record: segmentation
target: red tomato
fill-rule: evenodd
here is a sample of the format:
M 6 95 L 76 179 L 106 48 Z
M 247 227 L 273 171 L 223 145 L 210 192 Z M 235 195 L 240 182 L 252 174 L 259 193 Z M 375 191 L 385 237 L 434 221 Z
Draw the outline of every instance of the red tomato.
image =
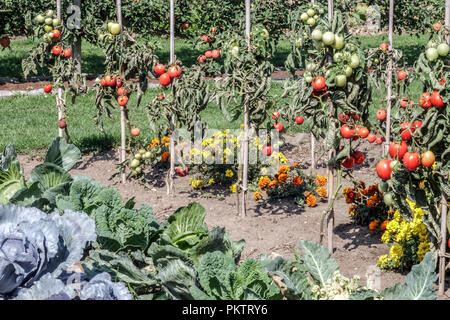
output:
M 215 50 L 212 50 L 212 58 L 214 59 L 218 59 L 220 57 L 221 51 L 217 49 L 213 49 Z
M 278 111 L 274 111 L 272 114 L 272 119 L 277 120 L 278 120 L 279 116 L 280 118 L 280 113 Z
M 102 87 L 103 87 L 107 86 L 107 82 L 105 78 L 102 78 L 100 83 Z
M 376 137 L 376 144 L 380 145 L 381 144 L 383 143 L 384 139 L 382 136 L 378 136 L 380 137 Z
M 264 155 L 269 156 L 272 154 L 273 149 L 271 145 L 265 145 L 262 150 L 262 151 Z
M 369 130 L 367 128 L 363 127 L 362 127 L 357 130 L 358 134 L 361 138 L 367 138 L 369 134 Z
M 171 79 L 174 78 L 179 77 L 177 76 L 181 75 L 181 69 L 180 67 L 176 65 L 177 66 L 173 66 L 169 67 L 168 72 L 168 74 Z
M 400 101 L 400 105 L 402 108 L 406 108 L 408 104 L 409 100 L 406 98 L 402 98 Z
M 11 42 L 9 37 L 8 36 L 4 36 L 0 38 L 0 45 L 4 48 L 5 48 L 9 47 Z
M 346 139 L 351 139 L 356 133 L 356 131 L 353 126 L 347 125 L 349 124 L 343 124 L 345 125 L 341 126 L 340 133 L 341 131 L 341 136 Z
M 116 82 L 115 84 L 117 88 L 123 87 L 122 86 L 124 82 L 124 79 L 123 79 L 119 77 L 116 78 Z
M 160 84 L 165 87 L 166 86 L 167 86 L 171 83 L 171 79 L 169 75 L 166 73 L 165 73 L 161 75 L 159 79 Z
M 386 110 L 383 110 L 381 109 L 377 111 L 376 115 L 377 119 L 381 121 L 385 121 L 386 119 Z
M 157 64 L 154 68 L 155 73 L 159 75 L 161 75 L 165 73 L 165 68 L 163 64 Z
M 355 157 L 354 159 L 351 155 L 350 157 L 346 157 L 344 161 L 340 164 L 345 168 L 350 169 L 355 165 Z
M 116 85 L 116 77 L 113 75 L 107 75 L 105 78 L 106 82 L 108 86 L 113 87 Z
M 414 171 L 420 164 L 420 157 L 418 152 L 408 152 L 404 155 L 403 159 L 403 163 L 406 168 L 410 171 Z
M 410 129 L 410 122 L 405 122 L 401 124 L 400 125 L 401 129 L 400 131 L 402 140 L 405 141 L 407 141 L 411 139 L 412 137 L 412 133 L 414 133 L 415 129 L 412 125 Z
M 422 126 L 422 122 L 420 120 L 416 120 L 412 123 L 411 127 L 414 127 L 412 128 L 417 129 L 421 127 Z
M 127 89 L 123 87 L 119 87 L 117 90 L 117 94 L 120 96 L 126 96 L 128 94 L 128 90 Z
M 140 134 L 140 129 L 138 128 L 133 128 L 130 130 L 130 134 L 133 136 L 139 136 Z
M 376 171 L 379 177 L 384 180 L 389 180 L 391 176 L 392 171 L 390 167 L 391 160 L 390 159 L 386 159 L 378 162 L 378 163 L 376 166 Z
M 299 125 L 301 125 L 304 121 L 304 120 L 303 116 L 297 116 L 295 119 L 296 123 Z
M 355 151 L 351 156 L 355 159 L 355 163 L 358 164 L 362 164 L 364 162 L 365 158 L 364 154 L 363 153 L 359 151 Z
M 274 125 L 275 129 L 279 132 L 282 132 L 284 129 L 284 125 L 280 122 L 275 124 Z
M 405 141 L 403 141 L 399 144 L 395 143 L 396 142 L 391 142 L 389 148 L 389 153 L 391 158 L 399 160 L 403 159 L 403 157 L 408 150 L 408 147 Z
M 117 101 L 120 106 L 126 106 L 128 102 L 128 98 L 125 96 L 119 96 Z
M 320 76 L 319 76 L 315 78 L 314 78 L 312 82 L 312 86 L 315 91 L 319 91 L 324 89 L 326 86 L 326 81 L 324 77 Z
M 441 23 L 437 22 L 433 24 L 433 28 L 435 31 L 439 31 L 440 30 L 442 26 Z
M 198 63 L 201 64 L 205 62 L 207 58 L 206 57 L 205 55 L 200 55 L 197 59 Z
M 338 118 L 340 122 L 345 124 L 350 118 L 350 116 L 343 112 L 340 112 L 338 116 Z
M 432 107 L 431 99 L 431 95 L 428 93 L 426 92 L 422 94 L 419 99 L 419 103 L 422 108 L 426 110 Z
M 165 98 L 165 97 L 164 93 L 161 93 L 157 95 L 157 98 L 160 100 L 164 100 Z
M 382 51 L 386 51 L 389 47 L 390 46 L 386 43 L 382 43 L 380 46 L 380 48 Z
M 65 58 L 69 58 L 70 57 L 72 52 L 71 49 L 64 49 L 63 52 L 63 54 Z
M 433 152 L 429 150 L 423 153 L 422 152 L 421 159 L 421 164 L 425 167 L 431 167 L 435 162 L 435 156 Z
M 54 34 L 54 39 L 58 39 L 60 37 L 61 33 L 59 30 L 52 30 L 53 36 Z
M 377 138 L 375 134 L 371 133 L 370 132 L 367 138 L 368 142 L 371 143 L 375 142 Z
M 63 118 L 59 120 L 58 123 L 58 127 L 61 129 L 65 129 L 67 126 L 66 120 Z
M 205 34 L 201 36 L 203 37 L 202 38 L 205 43 L 207 43 L 211 42 L 211 38 Z
M 213 58 L 212 57 L 212 50 L 209 50 L 205 51 L 204 55 L 205 55 L 207 59 Z
M 52 50 L 53 54 L 57 56 L 60 55 L 63 50 L 61 46 L 56 45 L 54 46 L 53 46 Z
M 444 106 L 444 102 L 442 98 L 439 93 L 439 91 L 435 90 L 431 96 L 430 101 L 432 105 L 438 108 L 440 108 Z
M 45 85 L 44 88 L 44 92 L 46 93 L 50 93 L 52 90 L 52 86 L 48 84 L 49 85 Z
M 402 70 L 398 72 L 398 76 L 397 74 L 399 80 L 403 80 L 406 79 L 407 75 L 408 74 L 404 71 Z
M 442 78 L 440 82 L 439 81 L 440 85 L 444 85 L 446 82 L 445 78 Z

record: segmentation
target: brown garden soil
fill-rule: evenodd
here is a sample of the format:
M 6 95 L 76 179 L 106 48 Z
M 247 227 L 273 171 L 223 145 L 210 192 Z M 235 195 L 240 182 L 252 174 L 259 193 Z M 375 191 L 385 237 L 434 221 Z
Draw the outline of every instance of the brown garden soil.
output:
M 147 188 L 137 182 L 129 181 L 125 184 L 121 184 L 118 178 L 109 179 L 116 171 L 115 165 L 118 161 L 118 153 L 115 149 L 98 154 L 83 156 L 83 162 L 71 171 L 72 175 L 85 175 L 93 178 L 107 186 L 114 186 L 126 200 L 134 196 L 138 207 L 144 203 L 152 207 L 157 218 L 162 221 L 172 214 L 175 209 L 194 201 L 198 202 L 208 211 L 205 220 L 209 227 L 224 226 L 234 240 L 246 239 L 246 245 L 241 258 L 256 257 L 263 253 L 280 255 L 291 258 L 299 240 L 305 239 L 318 242 L 321 215 L 326 206 L 326 202 L 319 202 L 315 208 L 299 208 L 291 199 L 255 201 L 250 194 L 247 217 L 241 218 L 236 214 L 235 195 L 226 190 L 205 189 L 201 192 L 193 191 L 189 184 L 189 177 L 175 177 L 176 196 L 172 198 L 166 194 L 164 179 L 164 171 L 153 172 L 146 177 L 152 188 Z M 388 253 L 389 247 L 381 242 L 381 233 L 371 233 L 367 227 L 354 224 L 348 214 L 348 205 L 342 197 L 335 204 L 335 250 L 332 254 L 339 264 L 342 272 L 348 276 L 360 276 L 362 285 L 366 284 L 366 274 L 368 267 L 376 265 L 379 256 Z M 309 136 L 305 134 L 298 134 L 294 136 L 285 136 L 285 143 L 281 150 L 291 163 L 297 162 L 309 172 L 310 156 Z M 356 168 L 354 175 L 356 179 L 365 181 L 366 185 L 378 183 L 374 168 L 381 152 L 381 147 L 364 142 L 357 148 L 365 153 L 366 159 L 364 164 Z M 381 289 L 405 280 L 405 274 L 392 271 L 381 271 Z M 19 156 L 20 161 L 28 178 L 32 168 L 40 163 L 40 159 L 33 159 L 28 156 Z M 315 173 L 325 175 L 325 162 L 321 160 Z M 325 153 L 318 151 L 316 159 L 325 159 Z M 450 299 L 450 288 L 446 292 L 440 299 Z M 351 186 L 350 181 L 344 181 L 344 186 Z M 218 194 L 223 194 L 226 196 L 221 200 Z

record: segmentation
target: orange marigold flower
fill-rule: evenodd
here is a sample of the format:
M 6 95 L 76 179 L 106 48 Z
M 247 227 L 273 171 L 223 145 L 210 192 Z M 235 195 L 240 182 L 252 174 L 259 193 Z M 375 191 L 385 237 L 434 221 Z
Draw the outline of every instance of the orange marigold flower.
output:
M 278 182 L 275 180 L 274 180 L 270 182 L 268 186 L 270 188 L 274 188 L 277 186 Z
M 164 152 L 161 156 L 161 161 L 163 162 L 170 161 L 170 153 L 168 152 Z
M 164 144 L 168 142 L 170 142 L 170 137 L 165 136 L 165 137 L 162 138 L 162 142 L 160 143 Z
M 355 188 L 360 189 L 365 189 L 366 186 L 364 182 L 363 181 L 359 181 L 356 185 Z
M 278 175 L 278 179 L 279 183 L 283 183 L 286 182 L 286 181 L 288 177 L 289 176 L 285 173 L 282 173 Z
M 350 216 L 354 216 L 355 215 L 355 211 L 354 211 L 357 207 L 355 205 L 351 205 L 348 210 L 348 212 Z
M 385 231 L 388 223 L 390 222 L 389 220 L 385 220 L 385 222 L 384 220 L 380 227 L 381 229 L 381 230 Z
M 306 202 L 309 207 L 313 207 L 316 206 L 317 202 L 317 200 L 315 196 L 311 194 L 306 198 Z
M 373 185 L 368 188 L 368 193 L 369 195 L 373 195 L 379 192 L 378 189 L 378 185 Z
M 262 177 L 261 177 L 258 183 L 259 188 L 260 190 L 264 190 L 271 182 L 270 178 L 266 176 Z
M 305 197 L 307 197 L 312 194 L 308 191 L 305 191 L 304 194 Z
M 371 222 L 370 222 L 369 226 L 369 230 L 372 232 L 376 232 L 375 231 L 378 226 L 380 222 L 379 220 L 375 220 Z
M 317 194 L 323 199 L 327 197 L 327 190 L 323 187 L 318 187 L 316 190 Z
M 379 203 L 380 201 L 380 199 L 377 194 L 372 196 L 367 200 L 367 205 L 368 207 L 372 207 Z
M 327 177 L 325 176 L 317 175 L 315 180 L 318 185 L 321 186 L 325 186 L 327 183 Z
M 295 185 L 301 185 L 303 183 L 303 179 L 301 177 L 297 176 L 298 177 L 294 177 L 292 180 L 292 184 Z
M 344 188 L 342 192 L 344 196 L 345 195 L 349 193 L 354 191 L 353 190 L 353 189 L 348 187 Z
M 161 141 L 157 138 L 154 138 L 152 141 L 152 145 L 154 145 L 154 146 L 159 144 L 160 142 Z
M 263 194 L 262 193 L 257 191 L 258 192 L 254 192 L 254 199 L 257 201 L 263 197 Z
M 393 209 L 389 209 L 388 212 L 389 215 L 393 215 L 395 212 L 395 210 Z
M 278 171 L 278 174 L 284 174 L 290 171 L 290 168 L 287 166 L 284 165 L 280 167 Z
M 295 162 L 294 164 L 293 162 L 293 167 L 298 167 L 299 165 L 299 164 Z

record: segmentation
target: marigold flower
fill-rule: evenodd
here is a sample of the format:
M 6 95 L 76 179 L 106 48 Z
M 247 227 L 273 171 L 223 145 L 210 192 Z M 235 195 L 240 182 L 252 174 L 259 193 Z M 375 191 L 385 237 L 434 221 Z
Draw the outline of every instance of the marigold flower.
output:
M 292 184 L 295 185 L 301 185 L 303 183 L 303 179 L 301 177 L 297 176 L 298 177 L 294 177 L 292 180 Z
M 305 191 L 304 194 L 305 198 L 308 197 L 311 193 L 309 191 Z
M 234 176 L 234 172 L 233 171 L 228 169 L 225 173 L 226 177 L 233 177 Z
M 368 193 L 369 195 L 373 195 L 379 192 L 378 185 L 377 183 L 377 185 L 373 185 L 368 188 Z
M 164 152 L 161 156 L 161 161 L 163 162 L 167 162 L 165 161 L 169 162 L 170 160 L 170 153 L 168 152 Z
M 377 194 L 372 196 L 367 200 L 367 205 L 368 207 L 372 207 L 379 203 L 380 201 L 380 199 Z
M 385 222 L 384 220 L 380 227 L 382 231 L 385 231 L 388 223 L 390 222 L 389 220 L 385 220 Z
M 327 190 L 323 187 L 319 187 L 316 189 L 316 193 L 323 199 L 327 197 Z
M 293 162 L 293 167 L 298 167 L 299 165 L 299 164 L 295 162 L 294 164 Z
M 289 176 L 285 173 L 282 173 L 278 175 L 278 179 L 277 179 L 279 183 L 282 183 L 286 182 L 286 181 L 288 177 Z
M 266 176 L 259 178 L 259 180 L 258 185 L 260 190 L 264 190 L 271 182 L 270 178 Z
M 257 201 L 263 197 L 263 194 L 262 193 L 257 191 L 258 192 L 254 192 L 254 199 Z
M 378 226 L 380 222 L 379 220 L 375 220 L 371 222 L 370 222 L 369 226 L 369 230 L 372 232 L 376 232 L 375 231 Z
M 325 176 L 317 175 L 315 181 L 316 179 L 316 183 L 320 186 L 325 186 L 327 183 L 327 176 Z
M 230 191 L 233 193 L 236 193 L 236 184 L 232 184 L 230 187 Z
M 290 171 L 290 168 L 288 166 L 284 166 L 284 165 L 280 167 L 278 171 L 278 174 L 284 174 Z
M 307 196 L 306 201 L 306 202 L 309 207 L 313 207 L 316 206 L 317 202 L 317 200 L 315 196 L 311 194 Z

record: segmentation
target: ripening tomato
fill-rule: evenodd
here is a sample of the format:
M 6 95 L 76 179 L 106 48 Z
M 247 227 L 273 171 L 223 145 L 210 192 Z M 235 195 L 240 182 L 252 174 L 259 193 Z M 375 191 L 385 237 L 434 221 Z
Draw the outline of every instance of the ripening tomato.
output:
M 381 144 L 383 143 L 384 139 L 382 136 L 376 137 L 376 141 L 375 139 L 376 144 L 380 145 Z
M 346 157 L 344 161 L 340 164 L 345 168 L 350 169 L 355 165 L 355 157 L 354 159 L 351 155 L 350 157 Z
M 117 101 L 120 106 L 126 106 L 128 102 L 128 98 L 125 96 L 119 96 Z
M 50 93 L 52 90 L 52 86 L 48 84 L 49 85 L 45 85 L 44 88 L 44 92 L 46 93 Z
M 319 91 L 324 89 L 326 86 L 326 81 L 324 77 L 320 76 L 319 76 L 315 78 L 314 78 L 312 82 L 312 86 L 315 91 Z
M 65 58 L 69 58 L 70 57 L 72 53 L 71 49 L 64 49 L 63 52 L 63 54 Z
M 58 127 L 61 129 L 65 129 L 67 126 L 66 120 L 63 118 L 59 120 L 58 123 Z
M 297 125 L 299 125 L 303 124 L 304 120 L 303 116 L 297 116 L 295 119 Z
M 347 123 L 347 122 L 350 118 L 350 116 L 343 112 L 340 112 L 338 116 L 339 121 L 344 124 Z
M 400 105 L 402 108 L 406 108 L 408 104 L 409 100 L 406 98 L 402 98 L 400 101 Z
M 273 149 L 271 145 L 267 145 L 263 146 L 263 147 L 262 151 L 264 155 L 269 156 L 272 154 Z
M 213 49 L 215 50 L 212 50 L 212 58 L 214 59 L 218 59 L 220 57 L 221 51 L 217 49 Z
M 171 79 L 178 77 L 180 74 L 181 76 L 181 68 L 177 65 L 176 65 L 169 67 L 168 72 L 169 73 L 167 73 Z
M 438 108 L 440 108 L 444 106 L 444 102 L 441 96 L 440 95 L 438 90 L 435 90 L 431 96 L 430 101 L 432 105 Z
M 442 26 L 442 24 L 438 22 L 437 22 L 433 24 L 433 29 L 436 31 L 440 31 L 440 30 Z
M 391 161 L 390 159 L 386 159 L 378 162 L 376 166 L 376 171 L 379 177 L 384 180 L 389 180 L 391 177 L 392 169 L 391 171 L 390 165 Z
M 380 46 L 380 48 L 382 51 L 386 51 L 389 47 L 390 46 L 386 43 L 382 43 Z
M 431 167 L 435 162 L 435 156 L 433 152 L 429 150 L 423 153 L 422 152 L 421 159 L 421 164 L 425 167 Z
M 105 77 L 106 83 L 107 85 L 111 87 L 114 87 L 116 84 L 116 77 L 113 75 L 108 75 Z
M 398 76 L 397 74 L 399 80 L 403 80 L 407 78 L 407 73 L 404 71 L 402 70 L 398 72 Z
M 279 132 L 282 132 L 284 129 L 284 125 L 280 122 L 275 124 L 274 125 L 275 129 Z
M 154 68 L 155 73 L 159 75 L 161 75 L 165 73 L 165 68 L 163 64 L 157 64 Z
M 385 121 L 386 119 L 386 110 L 379 109 L 376 114 L 377 119 L 381 121 Z
M 363 153 L 359 151 L 354 151 L 356 152 L 353 152 L 351 156 L 355 159 L 355 164 L 362 164 L 364 162 L 365 158 L 364 153 Z
M 198 63 L 201 64 L 205 62 L 207 58 L 205 55 L 200 55 L 197 59 Z
M 165 87 L 166 86 L 167 86 L 171 83 L 171 79 L 169 75 L 166 73 L 165 73 L 161 75 L 159 79 L 160 84 Z
M 211 42 L 211 38 L 207 35 L 205 34 L 201 36 L 203 41 L 205 42 L 203 43 L 207 43 Z
M 140 134 L 140 129 L 138 128 L 133 128 L 130 130 L 130 134 L 133 136 L 139 136 Z
M 213 58 L 212 57 L 212 50 L 209 50 L 205 51 L 204 55 L 205 55 L 207 59 Z
M 354 127 L 347 124 L 343 124 L 345 125 L 341 126 L 340 133 L 341 131 L 341 136 L 346 139 L 351 139 L 356 133 L 356 131 Z
M 59 30 L 53 30 L 51 31 L 53 34 L 53 39 L 58 39 L 60 37 L 61 33 Z
M 406 168 L 410 171 L 414 171 L 420 164 L 420 157 L 418 152 L 408 152 L 404 155 L 403 159 L 403 163 Z
M 405 141 L 403 141 L 399 144 L 395 143 L 396 142 L 391 142 L 389 148 L 389 153 L 391 158 L 399 160 L 403 159 L 403 157 L 408 150 L 408 147 Z
M 53 45 L 52 52 L 53 54 L 57 56 L 59 56 L 63 50 L 61 46 L 55 45 L 54 47 Z
M 361 138 L 367 138 L 369 134 L 369 130 L 367 128 L 363 127 L 362 127 L 357 130 L 358 134 Z
M 431 95 L 427 92 L 426 92 L 422 94 L 419 99 L 419 103 L 422 108 L 426 110 L 432 107 L 431 99 Z
M 367 138 L 368 142 L 371 143 L 375 142 L 377 138 L 375 134 L 371 133 L 370 132 Z
M 274 111 L 272 114 L 272 119 L 276 120 L 280 117 L 280 113 L 278 111 Z
M 128 94 L 128 90 L 127 89 L 123 87 L 119 87 L 117 90 L 117 94 L 120 96 L 126 96 Z

